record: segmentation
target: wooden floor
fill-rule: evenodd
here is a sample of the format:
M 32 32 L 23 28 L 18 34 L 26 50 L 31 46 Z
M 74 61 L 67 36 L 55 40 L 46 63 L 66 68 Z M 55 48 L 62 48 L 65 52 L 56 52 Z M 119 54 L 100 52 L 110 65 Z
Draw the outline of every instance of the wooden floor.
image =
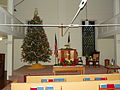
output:
M 10 79 L 11 81 L 18 80 L 18 82 L 24 82 L 24 76 L 27 75 L 39 75 L 44 76 L 49 75 L 53 75 L 53 66 L 51 65 L 47 65 L 46 68 L 38 70 L 31 70 L 27 68 L 25 67 L 27 66 L 24 66 L 14 71 L 13 72 L 13 76 L 10 77 Z M 89 66 L 85 66 L 85 74 L 106 74 L 107 73 L 107 69 L 103 66 L 98 66 L 100 67 L 96 66 L 98 67 Z M 10 81 L 7 81 L 6 78 L 6 73 L 5 76 L 1 78 L 0 79 L 0 88 L 3 88 L 3 89 L 1 90 L 10 90 L 10 83 L 9 85 Z M 68 74 L 66 75 L 72 74 L 70 75 L 75 74 L 79 74 L 79 72 L 57 72 L 57 75 L 65 75 Z M 4 88 L 2 87 L 6 87 Z
M 38 75 L 43 76 L 54 75 L 53 72 L 53 66 L 51 65 L 45 65 L 46 68 L 42 69 L 35 70 L 33 69 L 28 69 L 29 66 L 26 65 L 14 71 L 13 72 L 13 76 L 10 77 L 10 80 L 13 81 L 17 80 L 19 82 L 24 82 L 24 76 L 27 75 Z M 85 74 L 106 74 L 107 73 L 107 69 L 105 68 L 103 67 L 105 66 L 95 66 L 97 67 L 89 66 L 85 66 Z M 56 72 L 56 75 L 78 75 L 81 73 L 79 72 L 74 71 L 72 72 Z

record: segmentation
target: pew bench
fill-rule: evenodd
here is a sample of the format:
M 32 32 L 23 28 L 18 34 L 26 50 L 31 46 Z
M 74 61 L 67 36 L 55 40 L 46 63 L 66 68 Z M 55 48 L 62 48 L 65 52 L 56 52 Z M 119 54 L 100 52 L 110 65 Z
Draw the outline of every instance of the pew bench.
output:
M 42 87 L 44 88 L 44 90 L 48 87 L 50 86 L 52 89 L 57 90 L 100 90 L 99 86 L 102 84 L 107 84 L 105 83 L 110 84 L 120 84 L 120 80 L 111 80 L 113 81 L 109 80 L 104 80 L 102 81 L 92 81 L 84 82 L 86 81 L 76 82 L 66 82 L 54 83 L 56 82 L 48 83 L 12 83 L 11 86 L 11 90 L 38 90 L 35 88 Z
M 90 80 L 88 81 L 102 80 L 120 80 L 120 74 L 93 74 L 91 75 L 63 75 L 49 76 L 29 76 L 31 75 L 27 76 L 26 77 L 26 82 L 29 83 L 35 83 L 50 82 L 56 82 L 55 79 L 61 79 L 61 80 L 57 80 L 57 82 L 60 82 L 62 80 L 62 82 L 77 82 L 86 81 Z

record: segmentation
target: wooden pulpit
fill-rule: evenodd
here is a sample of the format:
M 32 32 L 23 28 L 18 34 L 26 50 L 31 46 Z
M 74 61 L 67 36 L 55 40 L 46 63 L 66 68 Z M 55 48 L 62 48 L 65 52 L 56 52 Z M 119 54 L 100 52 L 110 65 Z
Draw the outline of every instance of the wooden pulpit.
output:
M 59 49 L 58 52 L 58 59 L 60 60 L 64 58 L 71 59 L 77 59 L 77 53 L 76 49 Z

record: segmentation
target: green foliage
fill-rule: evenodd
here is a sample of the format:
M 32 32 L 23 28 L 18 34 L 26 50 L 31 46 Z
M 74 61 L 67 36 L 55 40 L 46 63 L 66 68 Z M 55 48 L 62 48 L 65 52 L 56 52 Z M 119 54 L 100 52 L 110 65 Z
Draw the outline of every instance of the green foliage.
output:
M 43 28 L 44 27 L 28 27 L 27 29 L 27 33 L 23 41 L 23 45 L 21 46 L 22 50 L 22 61 L 30 63 L 34 63 L 34 62 L 38 63 L 40 61 L 45 62 L 49 62 L 51 60 L 50 57 L 52 55 L 52 51 L 51 51 L 47 37 Z M 42 24 L 42 20 L 39 20 L 41 19 L 37 16 L 34 16 L 33 20 L 29 21 L 29 24 Z
M 66 58 L 63 62 L 60 63 L 68 65 L 74 64 L 74 59 L 70 59 Z

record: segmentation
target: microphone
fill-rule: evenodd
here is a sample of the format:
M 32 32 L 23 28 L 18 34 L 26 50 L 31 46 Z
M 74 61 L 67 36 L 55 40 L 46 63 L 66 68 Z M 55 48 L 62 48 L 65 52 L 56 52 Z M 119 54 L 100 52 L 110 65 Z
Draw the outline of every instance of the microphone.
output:
M 70 24 L 74 24 L 73 23 L 79 14 L 80 12 L 85 6 L 87 2 L 87 0 L 82 0 L 79 5 L 79 8 L 77 12 L 73 18 Z M 63 36 L 66 34 L 70 27 L 68 27 Z
M 82 9 L 83 9 L 87 2 L 87 0 L 82 0 L 79 5 L 79 8 Z
M 82 0 L 79 5 L 79 8 L 77 12 L 71 22 L 72 25 L 73 23 L 82 9 L 84 8 L 87 2 L 87 0 Z

